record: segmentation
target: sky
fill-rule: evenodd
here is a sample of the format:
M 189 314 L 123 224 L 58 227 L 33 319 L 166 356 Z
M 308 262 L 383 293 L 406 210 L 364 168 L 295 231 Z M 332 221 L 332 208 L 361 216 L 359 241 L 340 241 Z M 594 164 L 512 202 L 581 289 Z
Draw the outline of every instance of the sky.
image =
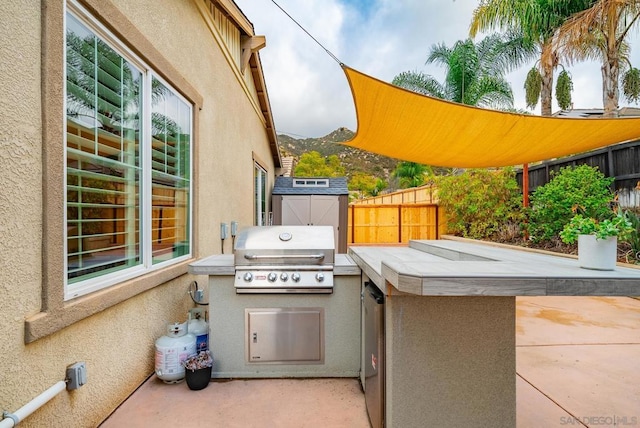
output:
M 479 0 L 275 0 L 278 4 L 341 62 L 366 74 L 388 82 L 403 71 L 425 72 L 443 81 L 444 67 L 424 64 L 433 45 L 443 43 L 450 48 L 457 40 L 466 40 L 473 11 L 478 5 Z M 357 127 L 353 101 L 346 77 L 337 62 L 270 0 L 234 0 L 254 26 L 255 34 L 266 36 L 267 45 L 260 52 L 269 97 L 277 133 L 290 135 L 296 138 L 322 137 L 340 127 L 346 127 L 354 131 Z M 602 108 L 602 84 L 600 64 L 593 62 L 564 65 L 572 76 L 574 87 L 572 97 L 575 108 Z M 534 65 L 534 61 L 506 75 L 514 93 L 514 106 L 524 110 L 526 106 L 523 85 L 528 71 Z M 640 67 L 640 48 L 636 31 L 631 39 L 631 60 L 635 67 Z M 532 113 L 540 115 L 540 103 L 536 108 Z M 626 101 L 620 98 L 620 107 L 627 105 Z M 560 110 L 554 100 L 553 111 Z

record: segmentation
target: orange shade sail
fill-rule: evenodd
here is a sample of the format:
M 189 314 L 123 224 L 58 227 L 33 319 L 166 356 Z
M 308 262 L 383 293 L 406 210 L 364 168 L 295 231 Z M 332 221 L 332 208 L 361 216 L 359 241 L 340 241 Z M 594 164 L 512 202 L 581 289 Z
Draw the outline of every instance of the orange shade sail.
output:
M 466 168 L 511 166 L 556 158 L 640 138 L 640 118 L 559 118 L 509 113 L 468 106 L 418 94 L 376 79 L 348 67 L 342 66 L 349 82 L 355 103 L 358 127 L 355 137 L 344 144 L 381 155 L 433 166 Z

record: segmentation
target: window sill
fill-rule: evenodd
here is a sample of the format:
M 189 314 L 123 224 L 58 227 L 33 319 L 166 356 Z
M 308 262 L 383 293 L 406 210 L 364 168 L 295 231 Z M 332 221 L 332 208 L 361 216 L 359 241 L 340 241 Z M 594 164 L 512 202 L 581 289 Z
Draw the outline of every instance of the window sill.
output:
M 190 259 L 173 266 L 133 279 L 111 287 L 65 302 L 60 306 L 44 312 L 40 312 L 30 317 L 25 320 L 25 330 L 24 343 L 30 343 L 59 331 L 75 323 L 123 302 L 135 296 L 188 273 L 188 265 L 196 259 Z

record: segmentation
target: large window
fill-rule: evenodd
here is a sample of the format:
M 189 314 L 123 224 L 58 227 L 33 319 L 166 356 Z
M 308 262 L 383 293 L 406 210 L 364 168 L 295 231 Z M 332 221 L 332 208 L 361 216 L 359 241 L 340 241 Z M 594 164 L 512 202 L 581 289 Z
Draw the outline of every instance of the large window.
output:
M 254 221 L 255 225 L 262 226 L 271 224 L 271 219 L 267 211 L 266 194 L 266 179 L 267 175 L 265 170 L 258 163 L 254 163 L 254 196 L 255 210 Z
M 77 6 L 70 3 L 66 18 L 66 271 L 65 300 L 85 294 L 182 260 L 191 253 L 191 160 L 192 106 L 169 85 L 154 74 L 153 69 L 135 56 L 104 28 L 90 18 Z

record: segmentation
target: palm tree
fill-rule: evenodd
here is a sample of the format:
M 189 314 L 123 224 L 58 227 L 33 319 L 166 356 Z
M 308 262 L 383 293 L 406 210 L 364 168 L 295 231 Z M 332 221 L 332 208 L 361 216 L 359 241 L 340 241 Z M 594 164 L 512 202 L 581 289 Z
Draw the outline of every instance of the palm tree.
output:
M 602 76 L 604 117 L 618 117 L 619 88 L 618 84 L 621 70 L 629 66 L 623 80 L 623 90 L 626 97 L 631 100 L 638 98 L 640 83 L 638 76 L 638 70 L 630 66 L 628 59 L 629 47 L 625 40 L 631 30 L 638 22 L 640 15 L 640 0 L 596 0 L 592 7 L 574 15 L 561 26 L 558 32 L 558 45 L 565 56 L 571 60 L 597 59 L 602 61 Z
M 436 80 L 433 76 L 415 71 L 404 72 L 394 77 L 392 84 L 423 94 L 464 104 L 492 108 L 509 108 L 513 106 L 513 94 L 510 86 L 504 77 L 504 66 L 507 57 L 513 53 L 500 35 L 493 35 L 487 37 L 476 45 L 471 39 L 457 41 L 451 49 L 443 44 L 433 45 L 426 63 L 435 63 L 446 67 L 446 77 L 443 83 Z
M 514 36 L 491 35 L 476 44 L 471 39 L 457 41 L 451 49 L 443 44 L 433 45 L 426 63 L 438 63 L 446 68 L 445 82 L 441 83 L 431 75 L 416 71 L 403 72 L 393 78 L 392 84 L 418 93 L 473 106 L 513 110 L 513 95 L 511 87 L 504 77 L 505 66 L 515 58 L 523 57 L 522 44 L 513 42 Z M 409 162 L 399 162 L 392 177 L 399 179 L 400 188 L 416 187 L 425 184 L 426 176 L 438 173 L 452 173 L 447 168 L 436 171 L 430 166 Z
M 541 100 L 541 115 L 550 117 L 552 110 L 553 74 L 560 61 L 560 57 L 553 44 L 554 33 L 571 14 L 587 9 L 594 0 L 483 0 L 474 11 L 469 35 L 474 36 L 481 30 L 499 28 L 520 32 L 525 43 L 536 45 L 539 57 L 538 68 L 530 71 L 525 86 L 527 93 L 527 105 L 532 108 Z
M 399 179 L 400 188 L 408 188 L 417 187 L 423 185 L 427 176 L 433 174 L 431 167 L 422 164 L 406 161 L 402 161 L 397 164 L 395 171 L 394 169 L 392 176 Z

